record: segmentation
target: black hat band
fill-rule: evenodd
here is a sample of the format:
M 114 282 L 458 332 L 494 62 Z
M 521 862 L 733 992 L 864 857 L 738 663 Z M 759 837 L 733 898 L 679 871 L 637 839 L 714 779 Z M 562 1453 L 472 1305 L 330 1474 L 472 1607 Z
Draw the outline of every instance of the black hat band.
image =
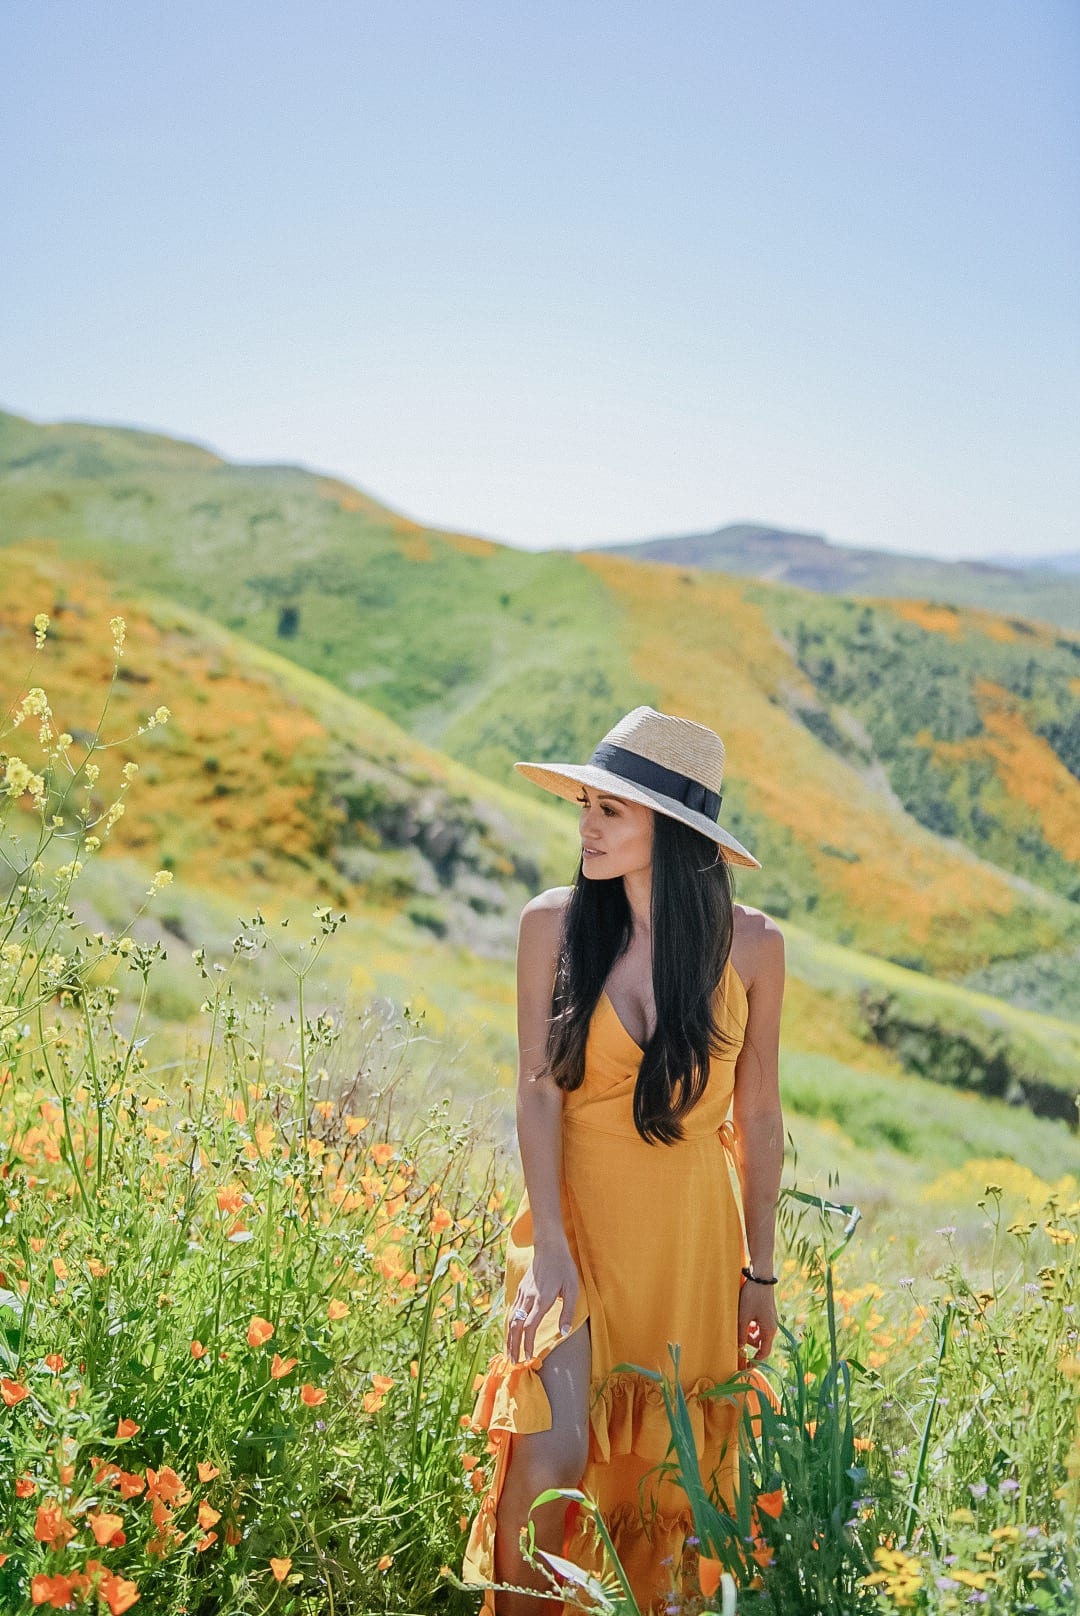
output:
M 671 798 L 716 822 L 723 796 L 686 775 L 612 743 L 601 742 L 590 757 L 589 764 L 604 768 L 632 782 Z

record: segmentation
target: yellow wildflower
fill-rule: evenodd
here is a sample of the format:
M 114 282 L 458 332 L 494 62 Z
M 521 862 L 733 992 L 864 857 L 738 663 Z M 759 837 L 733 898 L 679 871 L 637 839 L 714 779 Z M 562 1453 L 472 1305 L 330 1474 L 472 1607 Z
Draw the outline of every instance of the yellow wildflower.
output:
M 112 633 L 114 654 L 118 657 L 122 656 L 126 633 L 126 623 L 122 616 L 117 615 L 110 619 L 110 628 Z
M 50 715 L 51 709 L 45 691 L 40 687 L 32 687 L 20 703 L 13 716 L 13 725 L 17 727 L 29 716 L 36 716 L 46 720 Z
M 36 649 L 41 649 L 44 643 L 50 619 L 47 614 L 40 612 L 35 615 L 34 622 Z
M 4 779 L 7 795 L 12 798 L 18 798 L 28 792 L 34 797 L 36 801 L 40 801 L 45 789 L 44 777 L 34 773 L 26 763 L 20 758 L 13 756 L 7 758 Z
M 981 1591 L 985 1589 L 993 1574 L 987 1573 L 972 1572 L 959 1567 L 954 1566 L 950 1568 L 949 1574 L 953 1579 L 973 1588 Z

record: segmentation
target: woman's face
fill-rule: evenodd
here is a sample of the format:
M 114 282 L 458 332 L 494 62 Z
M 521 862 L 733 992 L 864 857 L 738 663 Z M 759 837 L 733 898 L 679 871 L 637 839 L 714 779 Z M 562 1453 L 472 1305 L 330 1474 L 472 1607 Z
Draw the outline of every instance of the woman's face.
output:
M 654 815 L 652 809 L 605 792 L 599 792 L 583 784 L 577 799 L 580 806 L 579 833 L 582 845 L 582 871 L 587 877 L 598 879 L 610 879 L 649 869 L 651 865 Z

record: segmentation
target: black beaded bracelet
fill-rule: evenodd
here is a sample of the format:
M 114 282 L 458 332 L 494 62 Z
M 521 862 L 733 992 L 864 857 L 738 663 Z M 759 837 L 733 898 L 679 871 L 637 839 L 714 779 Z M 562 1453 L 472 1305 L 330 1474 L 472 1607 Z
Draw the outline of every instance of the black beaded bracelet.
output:
M 778 1276 L 767 1279 L 753 1273 L 749 1266 L 743 1266 L 741 1272 L 747 1279 L 761 1284 L 774 1285 L 778 1283 Z

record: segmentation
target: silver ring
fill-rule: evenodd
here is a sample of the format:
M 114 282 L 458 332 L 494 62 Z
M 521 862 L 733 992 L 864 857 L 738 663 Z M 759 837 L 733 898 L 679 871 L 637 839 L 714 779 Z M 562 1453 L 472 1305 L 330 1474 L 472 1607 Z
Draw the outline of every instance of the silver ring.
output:
M 512 1312 L 511 1317 L 514 1321 L 524 1321 L 528 1315 L 525 1309 L 518 1307 Z

